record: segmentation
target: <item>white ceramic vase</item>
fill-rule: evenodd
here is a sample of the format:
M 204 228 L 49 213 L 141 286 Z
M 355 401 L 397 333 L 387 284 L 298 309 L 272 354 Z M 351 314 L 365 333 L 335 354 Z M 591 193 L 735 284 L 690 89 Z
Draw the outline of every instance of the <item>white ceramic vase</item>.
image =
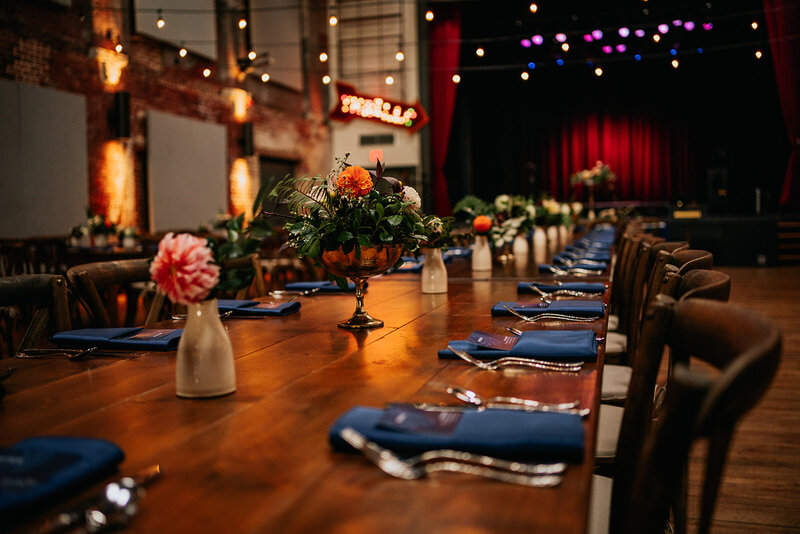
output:
M 477 235 L 472 256 L 472 270 L 481 271 L 490 271 L 492 268 L 492 255 L 487 236 L 483 235 Z
M 567 227 L 563 224 L 558 226 L 558 234 L 559 250 L 563 251 L 568 244 L 569 238 L 569 231 Z
M 219 317 L 217 299 L 210 299 L 188 305 L 187 320 L 178 346 L 176 368 L 176 394 L 181 397 L 199 398 L 220 396 L 234 392 L 236 388 L 236 381 L 232 346 L 228 335 Z
M 448 289 L 447 282 L 448 277 L 446 268 L 443 261 L 441 248 L 436 248 L 432 249 L 425 249 L 426 258 L 421 273 L 421 283 L 422 293 L 429 294 L 446 293 Z
M 513 241 L 512 246 L 512 252 L 515 258 L 519 256 L 524 257 L 526 260 L 530 251 L 530 249 L 527 238 L 525 233 L 521 232 L 516 235 Z
M 96 247 L 104 247 L 108 245 L 108 235 L 106 234 L 95 234 L 93 235 L 94 245 Z
M 547 232 L 548 254 L 553 255 L 557 253 L 559 249 L 558 236 L 558 230 L 556 226 L 548 226 L 546 234 Z
M 136 248 L 136 239 L 133 237 L 125 236 L 122 240 L 122 247 L 126 249 L 132 249 Z
M 534 261 L 537 263 L 543 263 L 546 261 L 547 251 L 547 237 L 544 228 L 540 226 L 535 226 L 533 241 L 534 251 Z

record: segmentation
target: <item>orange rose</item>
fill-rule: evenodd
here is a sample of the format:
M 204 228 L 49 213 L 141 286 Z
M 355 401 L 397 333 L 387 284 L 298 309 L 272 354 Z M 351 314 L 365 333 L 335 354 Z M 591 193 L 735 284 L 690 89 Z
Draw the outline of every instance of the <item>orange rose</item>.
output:
M 360 166 L 351 166 L 340 172 L 337 182 L 337 188 L 340 192 L 356 198 L 366 195 L 372 190 L 373 185 L 370 173 Z
M 492 226 L 492 220 L 488 217 L 484 215 L 481 215 L 474 218 L 473 226 L 476 233 L 481 234 L 488 232 Z

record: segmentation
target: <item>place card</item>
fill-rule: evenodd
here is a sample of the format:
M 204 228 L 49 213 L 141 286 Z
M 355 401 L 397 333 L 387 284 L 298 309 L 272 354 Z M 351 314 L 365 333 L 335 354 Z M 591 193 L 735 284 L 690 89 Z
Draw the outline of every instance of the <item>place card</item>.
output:
M 455 430 L 462 416 L 462 412 L 431 409 L 422 410 L 407 404 L 394 403 L 389 405 L 375 426 L 387 430 L 409 433 L 422 434 L 451 435 Z
M 124 339 L 141 341 L 143 340 L 147 341 L 159 339 L 164 337 L 174 332 L 174 329 L 144 329 L 134 335 L 130 336 Z
M 480 347 L 485 348 L 506 351 L 510 350 L 517 342 L 520 338 L 517 336 L 508 336 L 496 334 L 492 334 L 476 330 L 472 332 L 466 341 L 474 344 Z

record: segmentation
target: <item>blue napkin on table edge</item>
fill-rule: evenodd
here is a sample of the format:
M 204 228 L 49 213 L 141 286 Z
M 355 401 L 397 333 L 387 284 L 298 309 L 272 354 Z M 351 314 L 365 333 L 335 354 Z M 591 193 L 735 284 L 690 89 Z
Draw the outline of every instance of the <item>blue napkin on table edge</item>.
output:
M 84 348 L 95 346 L 102 348 L 111 348 L 156 351 L 170 351 L 176 349 L 184 329 L 177 329 L 163 337 L 151 340 L 131 340 L 126 338 L 146 329 L 142 327 L 122 327 L 118 328 L 94 328 L 80 329 L 58 332 L 49 339 L 58 346 Z
M 611 255 L 609 251 L 586 251 L 588 252 L 575 253 L 565 252 L 557 254 L 553 259 L 556 262 L 563 262 L 564 260 L 577 261 L 579 262 L 584 260 L 591 261 L 598 261 L 607 263 L 611 261 Z
M 519 282 L 517 288 L 517 292 L 521 293 L 538 294 L 530 288 L 530 285 L 534 285 L 544 292 L 550 292 L 560 290 L 570 290 L 591 293 L 595 293 L 599 295 L 604 293 L 606 289 L 604 284 L 600 282 L 595 283 L 583 282 L 567 282 L 559 285 L 535 282 Z
M 536 330 L 523 332 L 513 347 L 507 351 L 481 347 L 465 340 L 449 341 L 450 344 L 476 358 L 490 360 L 506 356 L 518 356 L 553 361 L 596 361 L 598 352 L 598 342 L 594 330 Z M 448 359 L 455 359 L 459 358 L 448 348 L 437 351 L 439 358 Z
M 7 526 L 8 522 L 23 519 L 26 513 L 42 505 L 56 502 L 59 498 L 74 494 L 114 473 L 124 458 L 124 453 L 117 445 L 105 440 L 86 438 L 48 436 L 23 439 L 10 447 L 0 450 L 0 456 L 15 456 L 19 454 L 29 460 L 59 462 L 52 456 L 59 453 L 74 456 L 74 462 L 66 464 L 68 458 L 63 458 L 64 465 L 25 465 L 26 469 L 12 469 L 16 466 L 10 462 L 0 462 L 0 479 L 8 479 L 14 475 L 27 477 L 49 475 L 47 479 L 21 490 L 17 486 L 13 491 L 7 490 L 0 482 L 0 526 Z
M 583 424 L 580 415 L 557 413 L 529 412 L 510 410 L 465 410 L 452 435 L 411 433 L 375 427 L 384 413 L 383 409 L 356 406 L 338 418 L 329 429 L 329 441 L 335 450 L 353 452 L 353 448 L 339 436 L 339 431 L 348 426 L 352 427 L 368 439 L 404 456 L 441 448 L 459 450 L 518 460 L 553 461 L 572 461 L 579 462 L 583 459 L 584 441 Z
M 238 316 L 285 316 L 299 311 L 301 307 L 300 301 L 284 302 L 273 308 L 253 308 L 260 302 L 252 300 L 240 300 L 218 299 L 218 308 L 220 312 L 233 311 L 233 315 Z
M 284 289 L 294 291 L 302 291 L 316 289 L 318 288 L 320 293 L 334 293 L 355 292 L 355 285 L 352 281 L 348 283 L 347 289 L 342 289 L 335 283 L 331 281 L 307 281 L 305 282 L 299 282 L 287 283 Z
M 492 306 L 491 316 L 513 316 L 503 306 L 507 306 L 524 315 L 532 316 L 543 313 L 558 313 L 583 317 L 602 317 L 605 313 L 605 306 L 603 302 L 598 300 L 560 300 L 551 302 L 547 307 L 522 309 L 521 306 L 536 306 L 536 302 L 523 304 L 515 302 L 501 301 Z
M 561 265 L 556 265 L 557 268 L 563 270 L 567 271 L 578 268 L 596 271 L 605 271 L 608 267 L 607 262 L 602 265 L 586 264 L 578 263 L 569 267 Z M 539 264 L 538 268 L 540 272 L 550 272 L 550 264 Z

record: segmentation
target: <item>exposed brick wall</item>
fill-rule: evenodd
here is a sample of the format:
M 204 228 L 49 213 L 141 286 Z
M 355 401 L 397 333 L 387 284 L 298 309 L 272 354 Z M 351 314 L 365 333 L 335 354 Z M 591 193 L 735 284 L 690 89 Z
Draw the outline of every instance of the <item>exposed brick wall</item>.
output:
M 55 88 L 85 95 L 87 115 L 88 186 L 91 210 L 107 214 L 109 207 L 105 147 L 112 136 L 107 115 L 113 106 L 114 91 L 128 91 L 130 95 L 131 150 L 129 154 L 134 183 L 132 188 L 134 196 L 123 211 L 125 223 L 147 228 L 146 169 L 147 139 L 145 119 L 147 110 L 155 110 L 225 125 L 228 130 L 228 170 L 242 154 L 239 142 L 242 126 L 235 121 L 224 89 L 235 84 L 202 77 L 202 70 L 207 67 L 214 70 L 216 66 L 202 58 L 189 56 L 179 61 L 174 47 L 140 35 L 126 35 L 123 13 L 117 9 L 105 9 L 128 4 L 118 0 L 74 0 L 71 8 L 45 0 L 0 0 L 0 77 L 20 82 Z M 298 172 L 325 172 L 328 161 L 328 130 L 318 98 L 312 98 L 312 109 L 307 109 L 302 95 L 274 84 L 265 84 L 249 79 L 241 87 L 251 91 L 255 102 L 248 112 L 248 120 L 254 121 L 254 139 L 257 153 L 298 161 Z M 117 85 L 109 88 L 101 80 L 99 63 L 92 52 L 96 47 L 112 50 L 117 40 L 122 43 L 128 62 Z M 248 158 L 254 184 L 258 178 L 257 158 Z

